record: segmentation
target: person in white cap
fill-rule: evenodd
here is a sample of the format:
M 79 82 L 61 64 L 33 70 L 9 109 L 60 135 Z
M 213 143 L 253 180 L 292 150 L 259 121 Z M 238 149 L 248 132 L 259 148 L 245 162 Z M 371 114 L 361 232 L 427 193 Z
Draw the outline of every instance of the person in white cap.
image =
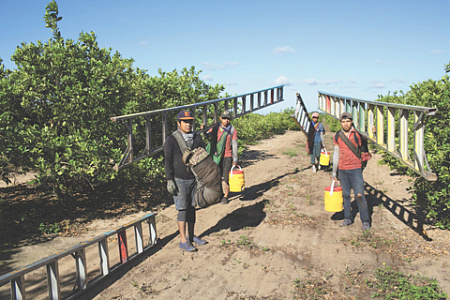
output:
M 314 135 L 311 135 L 310 140 L 308 140 L 309 151 L 310 151 L 312 171 L 315 173 L 320 167 L 320 163 L 318 163 L 316 168 L 316 160 L 319 162 L 320 159 L 321 149 L 325 148 L 324 136 L 325 132 L 323 124 L 319 122 L 319 115 L 316 111 L 312 115 L 312 125 L 315 131 Z

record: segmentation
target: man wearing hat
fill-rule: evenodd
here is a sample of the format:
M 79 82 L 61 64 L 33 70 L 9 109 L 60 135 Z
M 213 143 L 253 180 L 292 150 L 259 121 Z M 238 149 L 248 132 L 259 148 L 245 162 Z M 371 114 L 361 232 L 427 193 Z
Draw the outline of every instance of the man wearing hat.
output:
M 324 136 L 325 132 L 323 124 L 319 122 L 319 113 L 315 112 L 312 115 L 312 125 L 314 129 L 314 134 L 308 138 L 313 140 L 308 140 L 308 144 L 310 151 L 312 171 L 315 173 L 316 171 L 316 159 L 318 163 L 320 160 L 321 149 L 325 147 Z M 320 169 L 320 164 L 319 162 L 317 168 Z
M 361 161 L 356 155 L 337 134 L 334 139 L 334 145 L 333 166 L 332 179 L 336 181 L 337 173 L 339 174 L 339 179 L 343 192 L 344 216 L 345 218 L 339 226 L 347 226 L 353 224 L 353 217 L 351 209 L 351 199 L 350 197 L 351 189 L 353 189 L 359 211 L 363 229 L 370 229 L 370 218 L 368 210 L 368 205 L 364 193 L 364 181 L 362 173 L 362 165 Z M 343 132 L 350 142 L 354 144 L 357 148 L 361 146 L 361 137 L 355 129 L 354 129 L 352 121 L 352 114 L 345 112 L 340 115 L 340 122 Z
M 229 173 L 232 167 L 238 165 L 238 143 L 237 130 L 231 124 L 232 117 L 230 110 L 224 110 L 220 117 L 220 122 L 206 133 L 207 134 L 207 138 L 211 140 L 206 149 L 213 159 L 220 167 L 222 174 L 222 187 L 224 195 L 221 201 L 222 204 L 228 204 L 229 189 Z
M 185 165 L 182 160 L 182 152 L 174 136 L 168 136 L 164 145 L 165 168 L 167 183 L 167 188 L 170 194 L 174 196 L 175 209 L 178 211 L 177 218 L 178 229 L 180 234 L 180 242 L 179 247 L 184 250 L 190 252 L 198 250 L 192 244 L 203 245 L 207 242 L 194 235 L 194 229 L 196 218 L 196 213 L 195 204 L 192 197 L 193 192 L 196 186 L 196 179 L 190 168 Z M 200 135 L 194 134 L 193 130 L 194 118 L 189 111 L 180 111 L 177 116 L 178 131 L 180 132 L 189 148 L 194 149 L 198 147 L 204 147 L 203 141 Z

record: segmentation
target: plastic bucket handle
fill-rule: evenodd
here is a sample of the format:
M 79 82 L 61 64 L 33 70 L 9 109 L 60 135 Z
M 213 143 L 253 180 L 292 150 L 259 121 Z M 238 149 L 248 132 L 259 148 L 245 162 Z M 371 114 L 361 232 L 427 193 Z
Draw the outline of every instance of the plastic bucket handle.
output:
M 235 165 L 233 165 L 230 171 L 230 175 L 232 178 L 233 174 L 233 170 L 235 167 Z M 240 171 L 242 171 L 242 168 L 238 165 L 236 166 L 238 166 Z
M 330 196 L 334 195 L 333 194 L 334 187 L 335 183 L 335 180 L 333 180 L 331 185 L 330 192 Z

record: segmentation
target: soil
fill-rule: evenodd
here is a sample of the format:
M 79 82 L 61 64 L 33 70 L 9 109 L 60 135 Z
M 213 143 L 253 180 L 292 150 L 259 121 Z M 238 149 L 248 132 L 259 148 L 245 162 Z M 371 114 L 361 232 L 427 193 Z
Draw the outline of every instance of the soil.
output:
M 369 299 L 375 291 L 365 280 L 373 280 L 376 269 L 389 267 L 408 275 L 419 275 L 436 279 L 443 291 L 450 295 L 450 233 L 424 223 L 412 204 L 412 179 L 377 163 L 381 156 L 376 153 L 363 172 L 373 227 L 368 231 L 362 230 L 358 212 L 351 227 L 339 227 L 343 214 L 324 210 L 324 188 L 331 185 L 331 170 L 325 167 L 314 174 L 310 166 L 310 159 L 305 150 L 305 137 L 300 131 L 288 131 L 282 135 L 278 135 L 247 148 L 241 158 L 245 179 L 245 192 L 231 194 L 229 205 L 219 204 L 197 211 L 196 234 L 209 242 L 197 247 L 198 251 L 190 253 L 179 250 L 175 209 L 168 196 L 157 204 L 145 199 L 156 198 L 140 193 L 139 197 L 146 205 L 135 205 L 132 210 L 116 208 L 106 217 L 80 213 L 77 230 L 31 239 L 10 239 L 2 249 L 2 266 L 3 272 L 26 265 L 152 212 L 157 212 L 158 243 L 153 251 L 138 263 L 116 275 L 114 279 L 97 286 L 84 297 L 96 299 L 308 299 Z M 332 145 L 332 133 L 326 135 L 326 145 Z M 0 188 L 3 197 L 12 190 Z M 61 261 L 60 270 L 65 268 Z

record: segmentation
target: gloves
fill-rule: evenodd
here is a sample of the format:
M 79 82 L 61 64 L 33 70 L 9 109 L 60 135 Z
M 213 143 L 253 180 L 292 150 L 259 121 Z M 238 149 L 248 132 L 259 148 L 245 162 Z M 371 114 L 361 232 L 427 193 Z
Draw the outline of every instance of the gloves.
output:
M 175 195 L 177 194 L 177 188 L 175 182 L 172 180 L 168 180 L 167 183 L 167 189 L 170 194 Z

